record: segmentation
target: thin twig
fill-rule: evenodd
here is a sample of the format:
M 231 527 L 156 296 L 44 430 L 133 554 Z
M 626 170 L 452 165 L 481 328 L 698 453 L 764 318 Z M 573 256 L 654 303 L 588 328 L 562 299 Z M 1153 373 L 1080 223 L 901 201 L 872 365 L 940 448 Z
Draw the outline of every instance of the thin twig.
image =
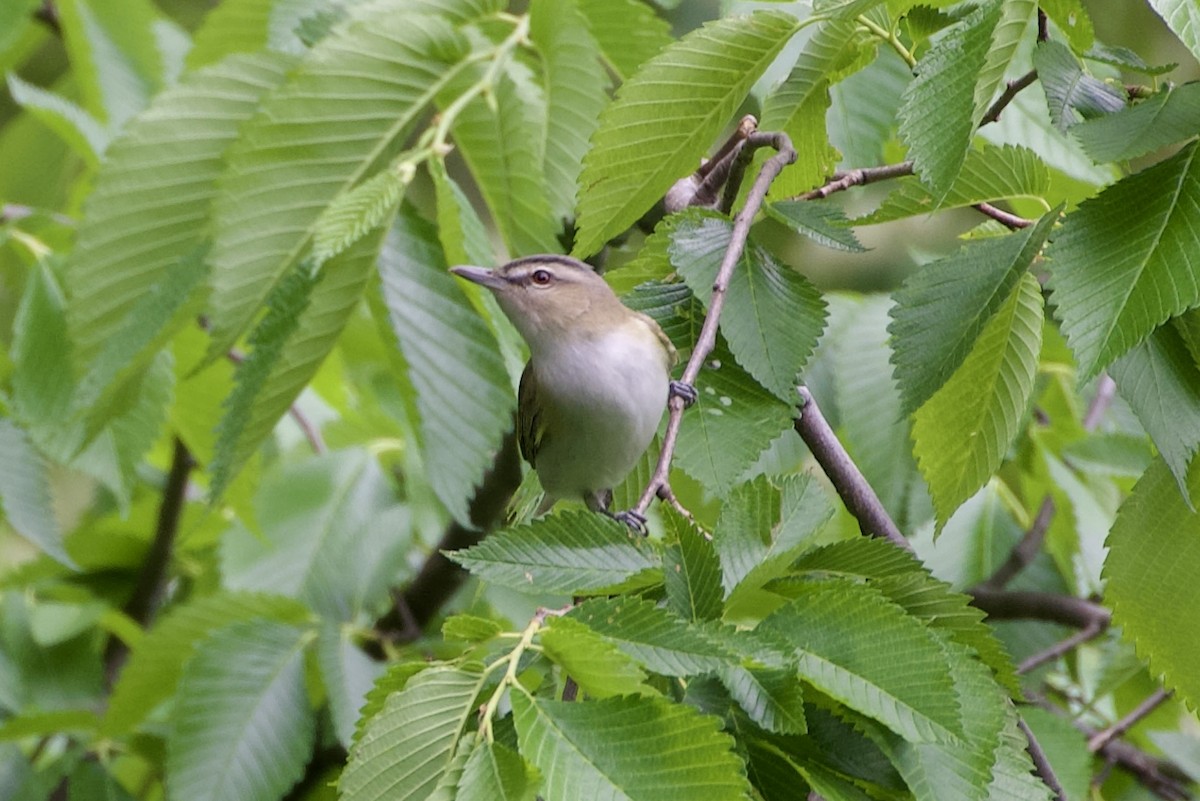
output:
M 1045 753 L 1033 732 L 1022 717 L 1018 717 L 1018 726 L 1027 739 L 1027 749 L 1034 764 L 1036 773 L 1053 793 L 1056 801 L 1065 801 L 1065 795 L 1061 785 Z
M 1038 77 L 1035 69 L 1030 71 L 1008 83 L 1005 89 L 984 115 L 980 123 L 980 127 L 997 121 L 1003 111 L 1021 91 L 1033 83 Z
M 824 199 L 838 192 L 844 191 L 852 187 L 913 175 L 915 167 L 910 160 L 902 163 L 868 168 L 859 168 L 835 174 L 829 182 L 800 196 L 800 200 L 811 200 Z
M 1098 623 L 1092 623 L 1077 632 L 1046 649 L 1032 655 L 1021 662 L 1016 669 L 1017 674 L 1024 674 L 1067 653 L 1080 645 L 1093 639 L 1104 632 L 1106 628 Z
M 177 437 L 174 442 L 174 451 L 163 491 L 154 537 L 132 594 L 123 609 L 124 613 L 144 628 L 152 623 L 165 593 L 168 573 L 180 522 L 185 505 L 189 474 L 195 463 L 184 442 Z M 110 685 L 114 682 L 128 654 L 128 644 L 114 635 L 109 639 L 105 654 L 106 675 Z
M 1048 493 L 1043 499 L 1034 520 L 1021 539 L 1011 550 L 1006 560 L 981 586 L 996 590 L 1002 589 L 1034 559 L 1040 551 L 1046 534 L 1055 514 L 1055 503 Z
M 1097 752 L 1110 742 L 1122 736 L 1131 728 L 1154 711 L 1158 707 L 1172 696 L 1172 691 L 1160 687 L 1127 715 L 1109 727 L 1094 734 L 1088 741 L 1088 750 L 1093 753 Z
M 1095 393 L 1083 420 L 1083 428 L 1090 432 L 1095 430 L 1103 419 L 1114 398 L 1116 391 L 1116 385 L 1112 378 L 1106 373 L 1102 373 L 1097 381 Z
M 1111 624 L 1111 612 L 1105 607 L 1091 601 L 1055 593 L 997 590 L 984 587 L 975 587 L 971 592 L 973 605 L 996 619 L 1030 619 L 1054 622 L 1079 628 L 1084 628 L 1097 625 L 1106 628 Z
M 797 388 L 800 396 L 800 412 L 794 423 L 794 427 L 810 450 L 850 512 L 858 522 L 863 534 L 885 538 L 902 548 L 912 551 L 912 547 L 891 518 L 875 492 L 851 458 L 824 417 L 807 387 L 801 386 Z
M 295 403 L 289 406 L 288 413 L 298 427 L 315 454 L 320 455 L 327 453 L 327 447 L 319 429 Z M 240 366 L 245 360 L 246 356 L 236 349 L 230 349 L 227 354 L 228 360 Z
M 987 202 L 980 202 L 971 206 L 976 210 L 1012 230 L 1018 230 L 1031 226 L 1034 221 L 1003 210 Z
M 707 314 L 681 379 L 684 383 L 694 385 L 705 360 L 715 345 L 717 327 L 725 299 L 730 278 L 744 250 L 752 221 L 764 202 L 770 184 L 786 166 L 795 161 L 796 153 L 787 135 L 781 132 L 773 133 L 757 132 L 746 138 L 746 144 L 753 147 L 772 146 L 778 152 L 763 164 L 749 192 L 744 206 L 734 218 L 733 231 L 714 282 Z M 642 515 L 662 488 L 669 490 L 669 471 L 677 440 L 685 406 L 683 398 L 674 394 L 668 402 L 669 414 L 662 448 L 653 474 L 633 510 Z

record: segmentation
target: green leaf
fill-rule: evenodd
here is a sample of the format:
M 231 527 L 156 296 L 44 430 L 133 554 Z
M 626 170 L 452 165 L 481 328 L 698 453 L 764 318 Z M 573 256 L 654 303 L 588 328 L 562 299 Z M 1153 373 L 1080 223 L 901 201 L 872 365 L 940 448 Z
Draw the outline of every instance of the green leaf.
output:
M 644 64 L 672 42 L 670 23 L 656 14 L 649 4 L 636 0 L 577 0 L 592 36 L 597 40 L 608 66 L 622 79 L 628 79 Z
M 1081 54 L 1087 52 L 1094 44 L 1094 29 L 1091 19 L 1083 5 L 1082 0 L 1042 0 L 1038 6 L 1068 38 L 1072 50 Z
M 946 195 L 961 169 L 974 133 L 1002 82 L 1005 68 L 1015 52 L 1020 37 L 1036 9 L 1036 3 L 1020 0 L 1014 3 L 989 0 L 952 28 L 923 55 L 916 66 L 917 78 L 906 88 L 900 114 L 900 136 L 908 146 L 916 170 L 938 203 Z M 942 113 L 930 114 L 930 108 L 938 108 Z
M 1085 122 L 1073 128 L 1071 132 L 1089 155 L 1097 162 L 1130 160 L 1153 152 L 1166 146 L 1195 136 L 1200 129 L 1200 83 L 1190 83 L 1177 87 L 1168 87 L 1136 105 Z
M 755 724 L 768 731 L 784 734 L 802 734 L 808 731 L 804 711 L 802 686 L 793 665 L 783 668 L 762 668 L 731 665 L 723 668 L 719 673 L 720 679 L 730 694 L 746 714 Z
M 171 332 L 185 323 L 168 312 L 179 297 L 180 285 L 197 279 L 186 257 L 204 241 L 207 217 L 226 148 L 236 138 L 240 122 L 250 117 L 262 97 L 281 82 L 292 61 L 278 56 L 242 56 L 188 77 L 183 83 L 166 91 L 112 143 L 92 193 L 86 199 L 76 246 L 66 262 L 70 336 L 76 347 L 75 365 L 91 368 L 88 394 L 98 399 L 119 388 L 128 375 L 136 375 Z M 147 295 L 154 292 L 163 300 L 151 308 L 164 312 L 148 317 Z M 155 330 L 146 323 L 159 323 Z
M 755 245 L 747 249 L 730 279 L 720 329 L 739 363 L 759 382 L 786 403 L 794 403 L 799 372 L 811 354 L 824 327 L 826 308 L 819 292 L 799 273 L 775 260 L 764 248 Z M 709 217 L 696 221 L 682 221 L 675 231 L 669 251 L 671 260 L 695 295 L 708 306 L 717 273 L 732 236 L 732 226 L 721 218 Z
M 1172 472 L 1186 498 L 1188 468 L 1200 447 L 1200 367 L 1193 361 L 1184 341 L 1175 327 L 1167 325 L 1155 330 L 1149 337 L 1112 365 L 1110 371 L 1122 398 L 1127 401 Z
M 398 208 L 412 174 L 402 175 L 393 168 L 387 168 L 358 185 L 341 193 L 324 209 L 314 225 L 312 257 L 317 264 L 322 264 L 329 259 L 342 253 L 373 230 L 386 226 Z
M 796 162 L 784 168 L 769 189 L 771 198 L 783 198 L 798 195 L 820 183 L 835 170 L 839 154 L 830 146 L 826 132 L 825 117 L 830 104 L 829 87 L 836 73 L 861 53 L 862 46 L 856 24 L 851 21 L 834 19 L 821 24 L 806 42 L 789 75 L 764 101 L 760 129 L 770 131 L 782 131 L 788 134 L 797 153 Z
M 1200 164 L 1195 143 L 1170 158 L 1109 187 L 1068 215 L 1046 254 L 1051 272 L 1052 301 L 1070 346 L 1078 362 L 1081 381 L 1085 381 L 1138 344 L 1167 319 L 1200 304 L 1200 184 Z
M 1176 62 L 1158 66 L 1150 66 L 1136 53 L 1128 48 L 1117 46 L 1110 46 L 1097 41 L 1084 55 L 1087 59 L 1134 72 L 1150 76 L 1159 76 L 1171 72 L 1179 66 Z
M 53 510 L 46 462 L 33 446 L 24 432 L 10 420 L 0 418 L 0 507 L 3 511 L 5 520 L 12 528 L 62 565 L 77 569 L 64 546 L 62 531 Z
M 709 534 L 671 508 L 663 508 L 663 516 L 670 537 L 663 556 L 664 583 L 670 608 L 685 619 L 695 622 L 719 619 L 722 611 L 722 593 L 720 563 Z
M 1150 0 L 1150 5 L 1167 24 L 1172 31 L 1197 59 L 1200 59 L 1200 9 L 1190 0 Z
M 668 676 L 688 676 L 717 671 L 725 665 L 737 662 L 735 657 L 707 635 L 701 628 L 692 625 L 671 611 L 657 607 L 652 602 L 632 597 L 609 599 L 592 599 L 577 606 L 568 613 L 567 618 L 580 623 L 609 640 L 649 670 Z
M 303 652 L 306 641 L 299 629 L 279 623 L 258 621 L 234 624 L 221 630 L 203 643 L 185 666 L 168 737 L 166 780 L 172 796 L 206 801 L 210 799 L 277 799 L 302 777 L 305 765 L 311 756 L 317 722 L 305 694 Z
M 316 653 L 322 681 L 329 701 L 330 715 L 338 741 L 348 749 L 353 741 L 356 723 L 367 694 L 385 670 L 385 666 L 362 651 L 352 640 L 353 633 L 350 629 L 327 623 L 322 628 L 319 634 Z
M 426 162 L 434 182 L 437 203 L 437 230 L 446 261 L 454 265 L 490 265 L 495 258 L 486 228 L 458 183 L 448 175 L 444 161 L 439 159 Z
M 1001 464 L 1010 445 L 1017 436 L 1032 394 L 1041 342 L 1043 320 L 1042 297 L 1038 281 L 1027 272 L 980 333 L 970 353 L 947 382 L 914 413 L 912 434 L 918 465 L 929 486 L 939 526 L 943 526 L 953 511 L 985 484 Z
M 742 762 L 732 751 L 733 739 L 719 730 L 719 719 L 697 713 L 693 708 L 658 698 L 618 698 L 578 703 L 548 701 L 517 691 L 512 697 L 514 716 L 521 749 L 542 773 L 546 801 L 597 797 L 641 801 L 682 801 L 700 798 L 710 801 L 741 801 L 749 791 Z
M 873 213 L 854 220 L 855 225 L 876 224 L 952 208 L 961 208 L 983 202 L 1019 199 L 1041 200 L 1050 190 L 1050 172 L 1035 151 L 1019 146 L 1006 145 L 1001 147 L 986 145 L 981 149 L 972 149 L 967 154 L 961 170 L 941 202 L 937 203 L 928 189 L 915 177 L 900 178 L 897 187 Z
M 476 713 L 475 703 L 486 677 L 480 665 L 466 665 L 459 667 L 432 667 L 409 679 L 403 691 L 389 696 L 383 708 L 369 723 L 351 752 L 348 764 L 339 781 L 339 797 L 345 801 L 413 801 L 426 798 L 455 758 L 457 743 Z
M 370 453 L 361 450 L 348 450 L 287 465 L 264 482 L 255 502 L 262 529 L 255 533 L 237 525 L 223 535 L 220 546 L 223 583 L 228 589 L 265 592 L 300 599 L 326 620 L 352 622 L 362 612 L 376 609 L 388 599 L 389 588 L 404 565 L 410 522 L 407 509 L 396 503 L 394 486 Z
M 540 782 L 539 774 L 520 754 L 496 742 L 486 742 L 473 750 L 468 758 L 459 782 L 455 801 L 534 801 Z
M 622 85 L 614 102 L 604 111 L 580 176 L 578 229 L 574 255 L 587 256 L 599 250 L 609 239 L 625 230 L 658 201 L 676 180 L 692 171 L 723 127 L 727 124 L 755 81 L 769 65 L 799 26 L 793 17 L 777 12 L 756 12 L 748 16 L 727 18 L 707 24 L 667 47 Z
M 1060 131 L 1065 131 L 1079 122 L 1081 118 L 1089 119 L 1117 112 L 1125 108 L 1126 96 L 1122 91 L 1086 73 L 1069 48 L 1057 41 L 1039 42 L 1034 52 L 1034 64 L 1046 96 L 1052 121 Z
M 859 242 L 842 207 L 822 201 L 790 201 L 773 203 L 765 207 L 767 215 L 820 245 L 836 250 L 848 252 L 865 252 L 866 248 Z
M 538 637 L 546 657 L 562 667 L 566 675 L 573 679 L 584 692 L 596 698 L 606 698 L 621 695 L 654 694 L 654 690 L 645 683 L 646 675 L 632 657 L 582 623 L 568 617 L 552 617 Z
M 1107 541 L 1108 550 L 1104 568 L 1106 602 L 1113 608 L 1114 623 L 1120 626 L 1124 636 L 1134 642 L 1139 657 L 1148 661 L 1152 674 L 1163 678 L 1193 710 L 1200 704 L 1200 680 L 1194 668 L 1200 658 L 1200 640 L 1181 635 L 1200 612 L 1200 585 L 1192 579 L 1200 568 L 1200 514 L 1190 508 L 1164 460 L 1158 460 L 1151 466 L 1122 505 Z M 1192 467 L 1187 482 L 1191 497 L 1200 497 L 1200 467 Z
M 658 584 L 662 581 L 660 562 L 652 547 L 622 523 L 593 512 L 570 511 L 549 516 L 490 535 L 478 545 L 448 554 L 451 559 L 487 581 L 530 592 L 601 595 Z
M 230 54 L 256 52 L 265 50 L 302 56 L 306 49 L 302 40 L 300 26 L 322 9 L 329 9 L 331 5 L 327 0 L 239 0 L 220 4 L 210 11 L 195 34 L 193 45 L 185 60 L 188 69 L 193 70 L 221 60 Z M 345 8 L 344 0 L 334 0 L 333 9 Z
M 1041 219 L 1038 224 L 1002 237 L 971 242 L 949 256 L 930 263 L 913 274 L 895 294 L 896 303 L 891 311 L 892 359 L 905 413 L 910 414 L 931 399 L 962 367 L 982 335 L 1001 308 L 1012 303 L 1013 291 L 1042 247 L 1058 215 L 1052 212 Z
M 97 167 L 110 139 L 109 133 L 101 123 L 73 102 L 62 96 L 26 82 L 14 74 L 9 74 L 7 78 L 8 88 L 13 100 L 27 112 L 40 121 L 61 138 L 93 169 Z
M 794 649 L 801 678 L 824 693 L 867 716 L 876 719 L 910 742 L 948 741 L 961 731 L 960 713 L 945 652 L 936 635 L 873 587 L 843 580 L 827 580 L 795 585 L 796 598 L 764 620 L 758 629 Z
M 446 618 L 441 630 L 444 638 L 450 640 L 458 640 L 470 643 L 481 643 L 492 639 L 503 631 L 501 624 L 494 620 L 466 614 L 457 614 Z
M 498 76 L 492 91 L 471 101 L 458 116 L 452 130 L 454 142 L 464 158 L 511 253 L 518 256 L 557 251 L 561 249 L 556 236 L 561 224 L 551 216 L 545 177 L 541 168 L 546 142 L 546 101 L 529 70 L 519 63 L 512 63 Z M 443 106 L 450 104 L 473 83 L 484 79 L 479 70 L 466 70 L 457 81 L 449 83 L 439 99 Z
M 458 521 L 469 521 L 468 502 L 485 471 L 492 463 L 501 437 L 511 428 L 515 397 L 496 340 L 470 304 L 455 278 L 448 272 L 433 228 L 406 207 L 390 231 L 379 259 L 380 279 L 391 323 L 406 362 L 416 396 L 426 473 L 437 496 Z
M 530 37 L 543 60 L 542 70 L 546 101 L 544 172 L 551 217 L 556 221 L 573 218 L 576 201 L 576 188 L 589 138 L 597 127 L 600 114 L 607 102 L 607 79 L 600 61 L 600 50 L 595 38 L 589 33 L 587 21 L 575 0 L 535 0 L 530 5 Z
M 453 65 L 461 56 L 465 42 L 442 20 L 417 14 L 384 13 L 355 23 L 322 40 L 286 82 L 260 105 L 259 113 L 247 123 L 226 158 L 228 168 L 218 182 L 219 193 L 213 211 L 216 231 L 212 254 L 213 292 L 210 302 L 213 337 L 208 359 L 222 358 L 278 282 L 294 267 L 310 244 L 316 222 L 330 202 L 378 168 L 378 162 L 396 154 L 433 98 L 459 73 Z
M 292 600 L 270 596 L 239 593 L 221 593 L 175 607 L 165 614 L 145 636 L 132 647 L 130 657 L 115 686 L 104 721 L 104 732 L 110 736 L 119 736 L 133 730 L 158 705 L 173 694 L 185 664 L 193 654 L 198 644 L 216 630 L 234 623 L 262 618 L 287 623 L 300 623 L 308 617 L 307 609 Z

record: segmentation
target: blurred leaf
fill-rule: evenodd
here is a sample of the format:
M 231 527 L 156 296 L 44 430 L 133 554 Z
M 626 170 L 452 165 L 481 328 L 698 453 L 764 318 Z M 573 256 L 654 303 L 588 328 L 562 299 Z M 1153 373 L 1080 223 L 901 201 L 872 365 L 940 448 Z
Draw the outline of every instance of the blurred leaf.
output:
M 469 522 L 468 501 L 491 463 L 502 436 L 511 428 L 515 396 L 494 337 L 472 307 L 455 279 L 447 270 L 434 229 L 406 207 L 389 232 L 378 265 L 384 300 L 416 395 L 426 475 L 440 501 L 459 522 Z
M 527 754 L 543 775 L 547 799 L 619 798 L 631 801 L 687 801 L 702 797 L 708 801 L 732 801 L 745 798 L 749 790 L 741 760 L 732 752 L 733 739 L 719 731 L 719 719 L 697 713 L 693 708 L 662 699 L 630 697 L 575 703 L 544 700 L 519 691 L 512 694 L 513 712 L 522 752 Z
M 929 486 L 940 528 L 960 505 L 984 485 L 989 477 L 998 469 L 1019 430 L 1032 393 L 1041 341 L 1043 316 L 1041 291 L 1036 279 L 1027 272 L 980 333 L 969 354 L 948 381 L 914 413 L 912 434 L 918 465 Z
M 1192 709 L 1200 703 L 1200 684 L 1194 667 L 1200 659 L 1200 640 L 1180 635 L 1200 613 L 1200 585 L 1191 579 L 1200 569 L 1200 515 L 1186 503 L 1165 461 L 1155 461 L 1122 505 L 1107 541 L 1109 551 L 1105 561 L 1106 598 L 1125 637 L 1133 641 L 1139 657 L 1148 662 L 1153 676 L 1163 676 L 1167 687 L 1173 688 Z M 1192 497 L 1200 497 L 1200 466 L 1189 471 L 1187 485 Z
M 384 665 L 369 656 L 352 642 L 349 630 L 327 623 L 320 631 L 316 649 L 317 661 L 328 698 L 333 726 L 338 740 L 346 749 L 351 746 L 359 713 L 367 694 L 385 670 Z
M 276 622 L 255 621 L 234 624 L 220 630 L 202 644 L 184 668 L 176 706 L 172 714 L 165 782 L 173 795 L 196 800 L 238 798 L 247 801 L 277 799 L 302 776 L 313 747 L 316 721 L 305 694 L 303 652 L 306 641 L 299 629 Z
M 448 554 L 451 559 L 486 580 L 527 592 L 600 595 L 662 583 L 660 560 L 650 545 L 624 524 L 596 513 L 580 511 L 570 511 L 552 515 L 490 535 L 477 545 Z
M 1200 60 L 1200 9 L 1190 0 L 1149 0 L 1150 4 L 1185 46 L 1190 50 L 1194 57 Z
M 577 0 L 588 27 L 601 49 L 608 66 L 622 79 L 628 79 L 645 63 L 672 42 L 670 23 L 658 16 L 649 5 L 639 0 Z
M 24 432 L 9 420 L 0 419 L 0 505 L 5 519 L 16 531 L 58 562 L 72 569 L 77 568 L 65 550 L 61 528 L 54 515 L 45 461 L 32 445 Z
M 110 136 L 104 126 L 86 111 L 67 98 L 24 81 L 14 74 L 8 74 L 7 79 L 9 91 L 14 101 L 65 141 L 93 169 L 97 167 L 108 145 Z
M 858 240 L 845 213 L 840 207 L 827 202 L 816 201 L 792 201 L 772 203 L 765 207 L 767 215 L 816 243 L 835 250 L 857 253 L 867 250 Z
M 1007 304 L 1012 304 L 1013 291 L 1041 249 L 1058 215 L 1051 213 L 1043 217 L 1038 224 L 1002 237 L 969 243 L 950 255 L 926 265 L 913 274 L 894 295 L 896 303 L 891 311 L 892 359 L 905 413 L 911 414 L 934 396 L 962 366 L 997 313 Z
M 455 801 L 534 801 L 540 782 L 538 772 L 520 754 L 496 742 L 484 742 L 472 751 L 464 767 Z
M 565 674 L 575 681 L 584 692 L 595 698 L 606 698 L 611 696 L 654 694 L 654 690 L 646 684 L 646 675 L 632 657 L 582 623 L 567 617 L 551 617 L 538 638 L 547 657 L 562 667 Z
M 1088 751 L 1086 737 L 1068 720 L 1059 717 L 1046 710 L 1031 705 L 1021 708 L 1021 715 L 1034 733 L 1063 789 L 1065 799 L 1087 799 L 1092 778 L 1092 756 Z
M 774 59 L 798 27 L 795 18 L 778 12 L 758 12 L 712 22 L 671 44 L 620 87 L 616 100 L 605 109 L 586 157 L 580 180 L 576 256 L 587 256 L 598 251 L 607 240 L 622 232 L 658 201 L 676 180 L 694 170 L 723 127 L 728 123 L 756 79 Z
M 349 761 L 339 780 L 339 797 L 347 801 L 411 801 L 426 798 L 455 758 L 457 743 L 476 713 L 476 702 L 486 677 L 478 664 L 459 667 L 435 667 L 425 670 L 407 682 L 403 690 L 388 697 L 384 706 L 371 720 L 351 751 Z
M 489 618 L 483 618 L 467 614 L 457 614 L 447 617 L 441 628 L 443 637 L 448 640 L 458 640 L 470 643 L 481 643 L 492 639 L 503 631 L 501 624 Z
M 1130 160 L 1150 153 L 1171 144 L 1194 137 L 1200 129 L 1200 82 L 1165 88 L 1140 103 L 1085 122 L 1073 128 L 1071 132 L 1089 155 L 1097 162 Z
M 1114 184 L 1067 216 L 1046 254 L 1051 272 L 1052 303 L 1079 365 L 1080 381 L 1085 381 L 1138 344 L 1167 319 L 1200 303 L 1200 199 L 1200 163 L 1194 143 L 1166 160 Z
M 230 54 L 270 51 L 300 56 L 305 52 L 296 30 L 299 23 L 319 9 L 330 6 L 328 0 L 239 0 L 219 4 L 210 10 L 195 33 L 194 43 L 186 58 L 188 70 L 195 70 L 220 61 Z
M 1134 72 L 1152 76 L 1159 76 L 1172 71 L 1178 67 L 1178 63 L 1173 63 L 1157 66 L 1148 65 L 1137 53 L 1124 47 L 1107 45 L 1097 41 L 1084 55 L 1087 59 Z
M 0 5 L 0 72 L 7 72 L 11 65 L 8 60 L 14 52 L 18 50 L 34 22 L 34 13 L 41 4 L 41 0 L 11 0 Z
M 673 509 L 665 507 L 662 511 L 668 533 L 668 540 L 663 556 L 664 583 L 670 608 L 684 618 L 693 622 L 719 619 L 722 611 L 722 593 L 720 564 L 711 539 L 707 533 Z
M 1046 95 L 1052 120 L 1059 131 L 1065 131 L 1083 119 L 1091 119 L 1118 112 L 1126 107 L 1126 95 L 1122 91 L 1086 73 L 1070 49 L 1064 45 L 1053 41 L 1039 42 L 1034 52 L 1034 64 Z
M 1080 54 L 1087 52 L 1094 45 L 1094 28 L 1090 17 L 1081 0 L 1041 0 L 1039 7 L 1067 37 L 1073 51 Z
M 880 48 L 875 59 L 860 71 L 835 84 L 830 88 L 831 106 L 826 116 L 830 141 L 842 154 L 841 168 L 850 168 L 866 164 L 885 164 L 884 148 L 892 140 L 897 122 L 897 116 L 905 88 L 913 77 L 908 65 L 889 48 Z

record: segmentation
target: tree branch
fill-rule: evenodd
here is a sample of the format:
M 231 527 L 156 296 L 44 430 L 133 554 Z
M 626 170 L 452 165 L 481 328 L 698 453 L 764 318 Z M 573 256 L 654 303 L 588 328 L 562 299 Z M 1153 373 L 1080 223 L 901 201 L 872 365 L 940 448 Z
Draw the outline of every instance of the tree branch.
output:
M 808 389 L 801 385 L 798 390 L 801 399 L 799 416 L 794 420 L 794 427 L 810 450 L 850 512 L 859 523 L 860 529 L 866 535 L 884 537 L 903 549 L 911 551 L 911 546 L 895 524 L 872 488 L 840 442 L 824 417 Z
M 763 203 L 770 184 L 786 166 L 795 161 L 796 153 L 787 135 L 783 133 L 754 132 L 746 138 L 744 147 L 774 147 L 778 152 L 764 163 L 749 192 L 744 206 L 734 218 L 733 231 L 715 280 L 707 314 L 681 379 L 686 384 L 694 384 L 705 360 L 715 345 L 717 327 L 725 299 L 730 278 L 745 248 L 751 224 Z M 678 436 L 685 404 L 682 397 L 672 395 L 668 403 L 669 415 L 661 451 L 651 478 L 632 511 L 642 515 L 656 496 L 670 500 L 673 496 L 669 482 L 669 471 Z
M 1029 657 L 1021 662 L 1016 669 L 1017 674 L 1025 674 L 1044 664 L 1053 660 L 1101 634 L 1107 628 L 1097 623 L 1091 623 L 1079 631 L 1048 648 Z
M 1127 715 L 1109 727 L 1089 737 L 1088 750 L 1094 753 L 1100 750 L 1112 741 L 1122 736 L 1131 728 L 1151 713 L 1173 695 L 1171 691 L 1160 687 Z
M 54 0 L 44 0 L 41 6 L 35 11 L 33 15 L 36 20 L 44 24 L 54 33 L 60 37 L 62 34 L 61 21 Z
M 1035 767 L 1035 772 L 1053 793 L 1056 801 L 1065 801 L 1065 795 L 1061 785 L 1045 753 L 1033 732 L 1022 717 L 1017 717 L 1018 726 L 1027 739 L 1027 748 Z
M 986 580 L 979 586 L 994 590 L 1000 590 L 1035 558 L 1040 551 L 1046 534 L 1055 514 L 1055 505 L 1050 495 L 1045 495 L 1033 522 L 1021 539 L 1011 550 L 1005 562 Z
M 993 618 L 1002 620 L 1031 619 L 1058 623 L 1079 628 L 1098 626 L 1106 629 L 1111 623 L 1111 611 L 1095 602 L 1056 593 L 998 590 L 980 586 L 969 591 L 973 597 L 972 604 Z
M 163 491 L 154 537 L 132 594 L 123 609 L 124 613 L 143 627 L 148 627 L 154 618 L 164 595 L 175 541 L 185 503 L 189 475 L 195 463 L 184 442 L 176 436 L 172 459 Z M 106 676 L 111 686 L 128 656 L 128 644 L 113 635 L 108 641 L 105 653 Z
M 1031 70 L 1016 79 L 1007 83 L 1005 90 L 989 108 L 981 120 L 979 127 L 998 121 L 1002 112 L 1021 91 L 1033 83 L 1038 78 L 1036 70 Z
M 859 168 L 835 174 L 829 182 L 800 196 L 800 200 L 809 200 L 824 199 L 838 192 L 844 191 L 852 187 L 913 175 L 914 169 L 911 160 L 897 164 L 866 168 Z

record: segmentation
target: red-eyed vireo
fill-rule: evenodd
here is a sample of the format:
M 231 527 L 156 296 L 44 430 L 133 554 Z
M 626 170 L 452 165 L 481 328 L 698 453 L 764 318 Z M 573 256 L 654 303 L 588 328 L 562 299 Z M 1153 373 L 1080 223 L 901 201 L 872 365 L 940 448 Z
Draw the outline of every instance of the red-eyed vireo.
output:
M 627 476 L 653 439 L 672 391 L 689 402 L 695 399 L 695 389 L 669 379 L 677 357 L 669 340 L 654 320 L 623 305 L 605 281 L 587 264 L 567 256 L 541 255 L 518 259 L 495 269 L 472 266 L 453 267 L 454 274 L 492 290 L 502 310 L 527 342 L 531 355 L 520 380 L 517 429 L 521 453 L 536 471 L 547 497 L 538 512 L 546 511 L 557 499 L 582 499 L 591 510 L 608 512 L 613 488 Z M 616 516 L 637 527 L 645 522 L 639 514 L 622 513 Z

